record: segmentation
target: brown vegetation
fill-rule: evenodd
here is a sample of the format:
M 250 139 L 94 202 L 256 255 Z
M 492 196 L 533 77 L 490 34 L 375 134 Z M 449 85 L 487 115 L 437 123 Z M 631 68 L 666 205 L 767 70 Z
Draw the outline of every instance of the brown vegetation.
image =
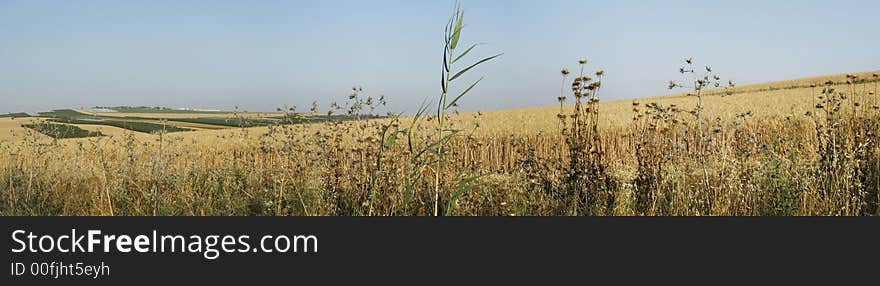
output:
M 563 89 L 557 106 L 527 110 L 463 113 L 453 112 L 460 96 L 446 100 L 455 78 L 488 58 L 458 71 L 453 64 L 472 49 L 455 54 L 463 13 L 457 12 L 447 27 L 442 96 L 436 102 L 436 114 L 423 107 L 416 115 L 401 117 L 392 113 L 387 118 L 170 133 L 148 134 L 117 130 L 102 137 L 58 140 L 19 126 L 37 119 L 0 119 L 0 127 L 16 133 L 0 139 L 0 214 L 11 215 L 481 215 L 880 215 L 880 147 L 877 142 L 880 123 L 877 74 L 855 74 L 752 86 L 720 88 L 720 79 L 708 68 L 698 74 L 690 59 L 680 72 L 689 77 L 685 84 L 673 83 L 669 86 L 690 88 L 685 94 L 600 104 L 603 71 L 586 72 L 587 60 L 581 60 L 577 75 L 563 69 Z M 344 105 L 333 104 L 335 110 L 359 118 L 373 118 L 384 107 L 384 99 L 370 96 L 356 86 Z M 292 107 L 286 118 L 300 117 Z M 475 83 L 453 95 L 468 93 Z

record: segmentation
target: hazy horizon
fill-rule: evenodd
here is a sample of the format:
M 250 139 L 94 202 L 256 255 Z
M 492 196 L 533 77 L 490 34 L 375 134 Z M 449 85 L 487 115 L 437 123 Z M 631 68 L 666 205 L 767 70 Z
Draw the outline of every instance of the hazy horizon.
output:
M 165 1 L 0 1 L 0 113 L 100 106 L 155 106 L 254 111 L 271 111 L 286 105 L 298 105 L 302 111 L 316 100 L 323 111 L 330 101 L 343 101 L 353 85 L 363 86 L 367 94 L 387 97 L 392 111 L 413 111 L 424 98 L 438 95 L 443 29 L 455 1 L 265 1 L 248 3 L 239 1 L 193 2 Z M 484 42 L 474 57 L 503 52 L 504 56 L 469 73 L 469 81 L 485 74 L 486 78 L 462 102 L 463 110 L 484 110 L 553 105 L 559 93 L 560 68 L 575 69 L 577 59 L 588 58 L 590 70 L 603 69 L 607 74 L 601 97 L 608 100 L 667 94 L 666 81 L 679 78 L 677 70 L 684 58 L 693 57 L 698 65 L 710 65 L 724 78 L 744 84 L 880 69 L 880 54 L 875 51 L 880 42 L 873 20 L 880 1 L 798 1 L 795 6 L 785 2 L 749 1 L 711 2 L 701 1 L 620 1 L 596 3 L 589 1 L 478 1 L 463 1 L 467 25 L 462 40 L 467 43 Z

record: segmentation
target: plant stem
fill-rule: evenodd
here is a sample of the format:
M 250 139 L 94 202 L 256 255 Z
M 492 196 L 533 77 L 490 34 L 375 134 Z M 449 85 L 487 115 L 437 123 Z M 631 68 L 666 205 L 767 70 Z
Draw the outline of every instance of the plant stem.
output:
M 439 203 L 440 181 L 440 173 L 442 169 L 443 153 L 444 137 L 443 139 L 444 124 L 446 112 L 446 102 L 450 80 L 450 74 L 452 74 L 451 63 L 448 65 L 449 69 L 444 69 L 445 74 L 444 78 L 443 87 L 444 92 L 442 93 L 441 98 L 438 104 L 437 117 L 438 115 L 438 135 L 437 154 L 438 158 L 435 169 L 434 192 L 434 216 L 439 216 Z M 454 51 L 450 46 L 448 53 L 450 59 L 453 58 Z

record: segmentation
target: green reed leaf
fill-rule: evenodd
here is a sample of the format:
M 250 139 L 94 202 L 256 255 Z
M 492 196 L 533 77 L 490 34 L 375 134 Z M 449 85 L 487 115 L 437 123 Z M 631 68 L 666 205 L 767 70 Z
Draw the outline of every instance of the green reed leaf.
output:
M 472 84 L 459 95 L 450 103 L 446 106 L 447 109 L 455 105 L 459 100 L 461 98 L 466 94 L 480 82 L 484 77 L 482 77 L 476 81 Z
M 455 29 L 452 36 L 450 44 L 450 49 L 453 50 L 456 48 L 460 37 L 463 23 L 464 13 L 463 11 L 459 11 L 458 14 L 457 20 L 455 25 Z
M 447 205 L 445 216 L 450 216 L 454 214 L 454 207 L 458 199 L 462 196 L 467 192 L 476 188 L 482 185 L 478 180 L 487 175 L 485 174 L 481 175 L 461 179 L 457 185 L 456 192 L 452 196 L 448 202 Z M 462 174 L 461 173 L 457 177 L 461 178 Z
M 463 52 L 463 53 L 457 56 L 451 63 L 453 64 L 465 56 L 473 49 L 477 46 L 480 45 L 485 44 L 483 43 L 477 43 L 475 44 L 474 44 Z M 444 59 L 445 61 L 445 58 Z
M 452 77 L 447 81 L 451 81 L 461 76 L 462 75 L 466 72 L 480 64 L 488 61 L 503 55 L 503 52 L 502 54 L 498 54 L 481 60 L 462 70 L 457 73 Z

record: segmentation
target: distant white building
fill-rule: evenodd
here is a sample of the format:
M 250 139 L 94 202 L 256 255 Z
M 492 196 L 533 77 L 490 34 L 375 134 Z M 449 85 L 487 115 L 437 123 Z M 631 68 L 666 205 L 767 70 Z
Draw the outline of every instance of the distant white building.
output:
M 100 113 L 108 113 L 117 112 L 116 110 L 104 108 L 91 108 L 93 109 L 88 109 L 89 112 Z
M 185 111 L 189 111 L 208 112 L 219 112 L 223 110 L 210 109 L 189 108 L 177 108 L 176 110 Z

